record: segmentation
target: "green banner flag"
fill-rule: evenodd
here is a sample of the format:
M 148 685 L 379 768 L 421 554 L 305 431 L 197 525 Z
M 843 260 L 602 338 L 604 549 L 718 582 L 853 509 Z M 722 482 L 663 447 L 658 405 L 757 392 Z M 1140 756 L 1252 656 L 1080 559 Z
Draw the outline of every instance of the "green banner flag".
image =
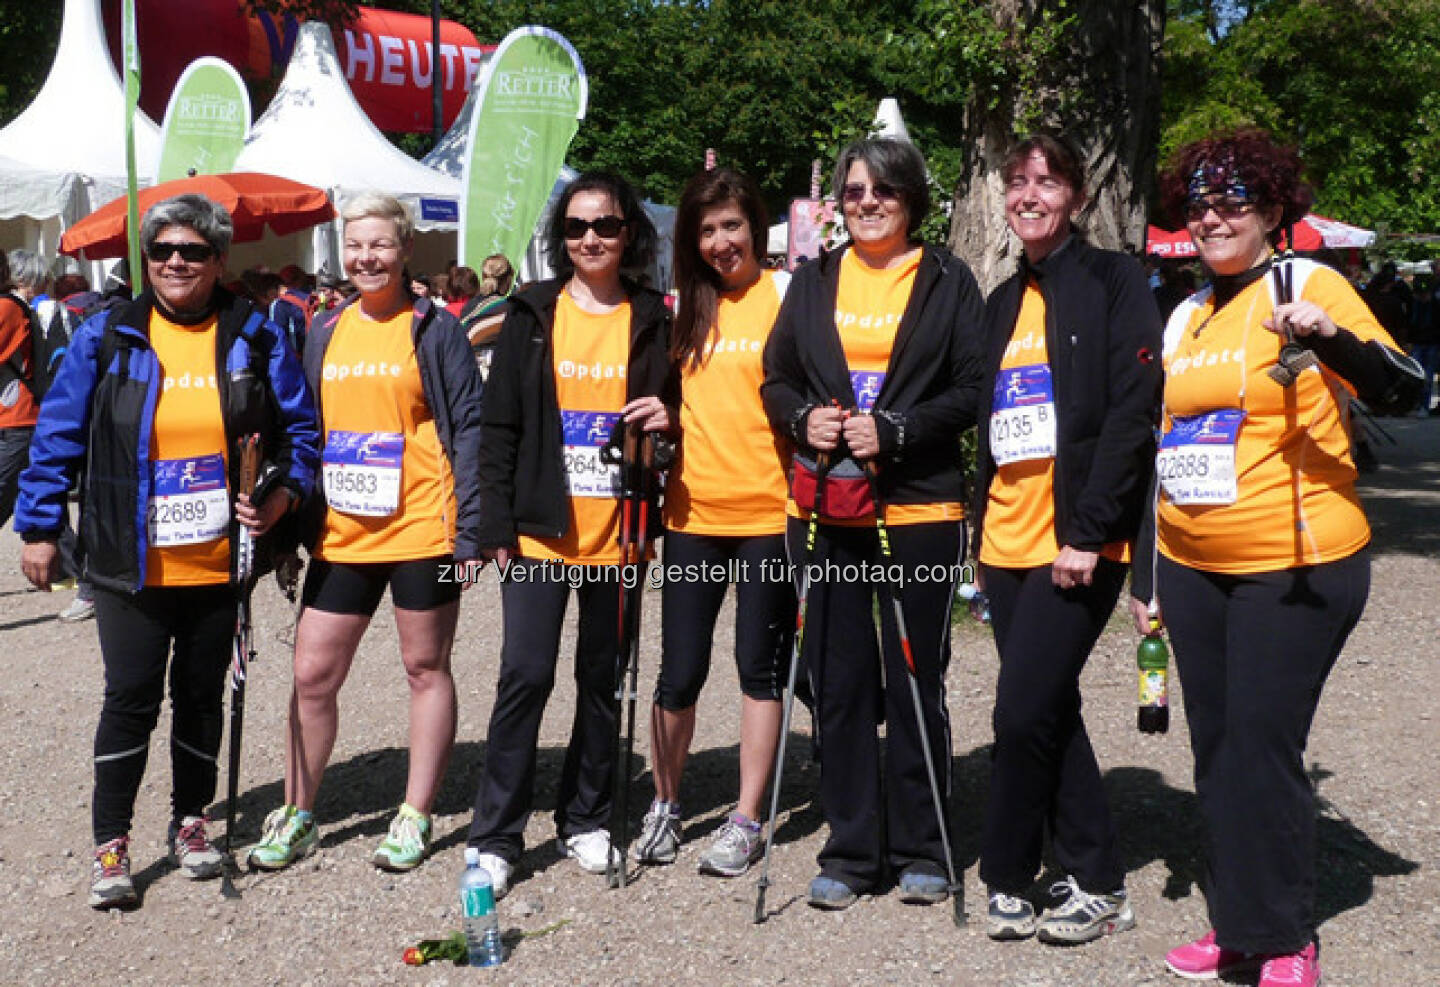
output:
M 231 65 L 219 58 L 204 56 L 190 63 L 177 82 L 166 111 L 155 179 L 157 183 L 191 175 L 218 174 L 231 171 L 242 148 L 250 126 L 251 110 L 248 93 L 240 76 Z
M 479 271 L 486 256 L 502 252 L 518 271 L 537 222 L 563 165 L 565 153 L 587 109 L 588 84 L 579 56 L 566 39 L 550 29 L 533 25 L 518 28 L 505 37 L 486 68 L 471 122 L 461 204 L 459 253 L 463 264 Z
M 134 122 L 137 111 L 140 88 L 140 58 L 135 19 L 134 0 L 124 0 L 122 11 L 122 55 L 126 98 L 125 141 L 127 192 L 127 234 L 131 284 L 135 293 L 139 293 L 143 284 L 143 269 L 141 262 L 138 204 L 138 184 L 134 132 Z

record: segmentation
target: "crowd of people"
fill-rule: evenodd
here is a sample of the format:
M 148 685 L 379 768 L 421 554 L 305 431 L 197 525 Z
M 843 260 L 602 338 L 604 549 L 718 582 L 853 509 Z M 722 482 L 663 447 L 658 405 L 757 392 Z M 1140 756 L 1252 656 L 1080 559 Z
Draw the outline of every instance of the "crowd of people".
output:
M 764 800 L 797 692 L 811 711 L 826 837 L 807 901 L 831 911 L 894 888 L 907 904 L 937 904 L 958 893 L 946 687 L 953 599 L 968 556 L 990 603 L 998 661 L 989 792 L 980 841 L 988 936 L 1074 945 L 1132 928 L 1137 916 L 1082 710 L 1081 670 L 1125 588 L 1141 635 L 1167 626 L 1182 681 L 1204 823 L 1210 930 L 1166 956 L 1171 972 L 1202 980 L 1253 967 L 1263 987 L 1320 982 L 1314 904 L 1314 798 L 1301 758 L 1325 680 L 1366 602 L 1370 564 L 1350 440 L 1350 398 L 1392 414 L 1430 396 L 1434 337 L 1414 336 L 1424 372 L 1340 273 L 1273 252 L 1281 233 L 1311 202 L 1296 154 L 1258 131 L 1235 131 L 1181 147 L 1164 177 L 1163 202 L 1194 239 L 1206 281 L 1163 317 L 1140 261 L 1090 244 L 1079 221 L 1093 190 L 1075 147 L 1058 135 L 1029 136 L 1004 157 L 1004 219 L 1023 247 L 1018 266 L 987 298 L 962 260 L 916 237 L 931 206 L 925 160 L 910 142 L 870 138 L 843 149 L 832 182 L 849 242 L 787 274 L 765 266 L 766 209 L 753 181 L 730 168 L 698 174 L 683 191 L 674 232 L 677 306 L 639 281 L 657 237 L 632 185 L 611 173 L 582 173 L 554 204 L 544 241 L 557 276 L 518 289 L 503 256 L 427 278 L 408 269 L 414 223 L 403 204 L 374 192 L 342 204 L 345 283 L 312 282 L 297 267 L 222 281 L 233 228 L 223 208 L 198 195 L 161 201 L 143 217 L 141 290 L 90 294 L 23 255 L 0 267 L 0 359 L 0 520 L 14 513 L 26 578 L 45 590 L 67 573 L 83 580 L 98 626 L 106 689 L 95 739 L 91 905 L 134 906 L 130 823 L 170 669 L 173 860 L 189 878 L 216 877 L 226 864 L 209 831 L 243 543 L 258 539 L 262 567 L 308 556 L 294 651 L 283 795 L 245 861 L 278 872 L 317 850 L 316 796 L 340 726 L 336 699 L 369 622 L 389 588 L 409 692 L 409 770 L 402 802 L 371 861 L 387 871 L 419 867 L 433 847 L 431 808 L 456 737 L 456 694 L 449 666 L 462 593 L 492 561 L 501 583 L 500 666 L 467 845 L 503 897 L 525 852 L 541 719 L 553 688 L 568 598 L 577 597 L 576 704 L 554 814 L 560 852 L 588 872 L 674 864 L 684 843 L 683 775 L 723 597 L 736 583 L 735 665 L 742 693 L 736 806 L 695 859 L 700 873 L 734 879 L 765 855 Z M 650 714 L 653 796 L 632 846 L 614 839 L 623 657 L 647 566 L 663 540 L 663 581 L 661 661 Z M 634 513 L 627 472 L 670 443 L 679 449 L 664 485 L 646 485 Z M 240 488 L 239 441 L 264 448 L 259 480 Z M 1036 889 L 1047 835 L 1065 880 Z M 1433 292 L 1422 288 L 1405 314 L 1433 331 Z M 978 424 L 978 454 L 967 464 L 960 435 Z

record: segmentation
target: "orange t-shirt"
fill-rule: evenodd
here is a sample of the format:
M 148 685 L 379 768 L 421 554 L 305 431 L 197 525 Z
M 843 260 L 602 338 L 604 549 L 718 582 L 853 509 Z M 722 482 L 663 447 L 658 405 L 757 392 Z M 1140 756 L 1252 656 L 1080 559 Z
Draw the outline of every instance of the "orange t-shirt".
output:
M 556 304 L 552 346 L 557 401 L 562 419 L 569 514 L 568 532 L 558 539 L 521 535 L 518 540 L 521 557 L 588 565 L 611 565 L 620 563 L 618 498 L 620 494 L 619 468 L 603 465 L 598 458 L 626 401 L 632 315 L 628 300 L 609 313 L 595 314 L 581 309 L 565 290 L 561 292 Z
M 0 364 L 13 360 L 27 372 L 32 371 L 32 350 L 27 313 L 13 299 L 0 295 Z M 22 380 L 16 378 L 0 392 L 0 428 L 28 427 L 36 424 L 38 410 L 32 393 Z
M 680 459 L 667 478 L 664 515 L 667 528 L 681 532 L 722 536 L 754 536 L 784 533 L 788 444 L 773 432 L 758 393 L 764 374 L 761 355 L 779 309 L 782 289 L 774 272 L 765 271 L 753 285 L 719 295 L 716 332 L 707 340 L 701 364 L 682 367 L 682 400 L 679 415 L 682 438 Z
M 1053 389 L 1050 385 L 1048 406 L 1021 422 L 1027 431 L 1026 442 L 1014 442 L 1017 450 L 1024 446 L 1023 456 L 997 466 L 989 488 L 983 524 L 980 560 L 987 565 L 1009 568 L 1028 568 L 1052 564 L 1060 552 L 1054 521 L 1054 451 L 1057 432 Z M 1038 379 L 1050 384 L 1045 304 L 1042 292 L 1033 280 L 1026 285 L 1016 323 L 1000 365 L 997 381 Z M 991 417 L 992 449 L 997 442 L 997 429 L 1014 429 L 1017 421 L 995 401 Z M 1128 546 L 1123 542 L 1104 545 L 1100 554 L 1115 561 L 1125 561 Z M 1048 437 L 1043 436 L 1045 415 L 1049 416 Z M 1038 447 L 1046 450 L 1045 454 L 1033 454 Z
M 904 262 L 890 268 L 873 268 L 865 264 L 852 248 L 842 256 L 836 300 L 835 322 L 850 374 L 857 409 L 862 412 L 871 411 L 883 385 L 898 329 L 913 290 L 916 275 L 923 252 L 917 250 Z M 957 502 L 886 505 L 886 523 L 893 526 L 964 519 L 963 506 Z M 873 526 L 874 520 L 857 519 L 825 522 L 838 526 Z M 786 511 L 792 516 L 808 518 L 808 512 L 789 500 Z
M 411 334 L 412 314 L 408 308 L 382 322 L 363 318 L 356 303 L 343 311 L 324 355 L 320 396 L 323 413 L 322 483 L 327 502 L 324 527 L 314 554 L 329 561 L 350 563 L 399 562 L 447 555 L 452 551 L 456 510 L 453 476 L 426 399 Z
M 1250 284 L 1217 313 L 1209 296 L 1176 310 L 1167 329 L 1164 432 L 1171 433 L 1176 420 L 1232 408 L 1245 414 L 1234 435 L 1233 502 L 1175 504 L 1164 491 L 1158 497 L 1157 548 L 1171 559 L 1202 570 L 1234 574 L 1274 571 L 1343 559 L 1369 543 L 1370 531 L 1356 492 L 1347 413 L 1348 385 L 1322 365 L 1302 372 L 1291 388 L 1283 388 L 1265 373 L 1276 361 L 1282 340 L 1261 325 L 1273 311 L 1269 276 Z M 1334 322 L 1361 338 L 1395 346 L 1363 301 L 1336 271 L 1302 262 L 1311 272 L 1298 295 L 1323 307 Z
M 217 318 L 192 326 L 175 324 L 153 309 L 149 324 L 149 341 L 159 363 L 161 376 L 150 436 L 151 489 L 147 513 L 146 586 L 186 586 L 226 584 L 230 574 L 229 522 L 232 512 L 227 473 L 228 452 L 216 374 Z

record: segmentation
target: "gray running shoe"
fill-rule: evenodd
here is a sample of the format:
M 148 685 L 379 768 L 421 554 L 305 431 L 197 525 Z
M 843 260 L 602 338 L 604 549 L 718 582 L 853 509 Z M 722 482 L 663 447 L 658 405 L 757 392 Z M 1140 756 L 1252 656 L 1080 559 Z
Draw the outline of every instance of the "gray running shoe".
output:
M 641 831 L 632 849 L 632 856 L 637 863 L 651 865 L 661 865 L 673 863 L 677 857 L 681 840 L 679 815 L 653 803 L 643 819 Z
M 207 879 L 219 876 L 223 870 L 224 858 L 208 837 L 206 830 L 207 818 L 200 816 L 186 816 L 177 823 L 172 822 L 168 840 L 171 861 L 187 877 L 193 879 Z
M 93 600 L 82 599 L 78 596 L 59 612 L 57 616 L 60 621 L 69 623 L 80 622 L 94 617 L 95 609 Z
M 761 828 L 738 813 L 731 813 L 700 857 L 698 865 L 699 872 L 725 877 L 737 877 L 743 875 L 764 853 L 763 832 Z
M 1090 942 L 1104 935 L 1121 932 L 1135 927 L 1135 918 L 1123 889 L 1109 894 L 1093 895 L 1081 889 L 1074 876 L 1051 886 L 1051 895 L 1067 895 L 1061 904 L 1048 911 L 1038 927 L 1038 939 L 1051 944 L 1070 945 Z
M 1035 934 L 1037 926 L 1035 907 L 1027 900 L 1000 892 L 989 893 L 987 916 L 987 934 L 990 939 L 1000 941 L 1025 939 Z
M 128 850 L 129 836 L 120 836 L 97 847 L 94 852 L 92 867 L 92 879 L 88 903 L 92 908 L 107 909 L 114 907 L 129 907 L 138 904 L 138 897 L 131 877 Z

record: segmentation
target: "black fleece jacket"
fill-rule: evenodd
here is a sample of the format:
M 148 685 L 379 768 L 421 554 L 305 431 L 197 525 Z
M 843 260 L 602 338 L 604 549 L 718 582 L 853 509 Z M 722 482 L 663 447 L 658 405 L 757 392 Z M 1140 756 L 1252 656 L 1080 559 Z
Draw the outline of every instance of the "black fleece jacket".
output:
M 975 422 L 981 379 L 980 345 L 983 310 L 980 291 L 968 266 L 950 253 L 925 246 L 908 304 L 898 327 L 885 378 L 873 408 L 880 445 L 880 493 L 887 503 L 934 503 L 965 500 L 960 433 Z M 816 454 L 806 440 L 805 422 L 811 409 L 837 400 L 845 409 L 855 406 L 855 394 L 834 318 L 843 250 L 827 253 L 796 271 L 764 352 L 765 379 L 760 390 L 772 426 L 808 455 Z
M 994 290 L 986 303 L 985 386 L 981 394 L 980 422 L 987 423 L 992 407 L 994 381 L 1014 329 L 1026 283 L 1034 278 L 1045 301 L 1046 341 L 1057 415 L 1057 446 L 1053 497 L 1057 543 L 1093 553 L 1109 542 L 1131 540 L 1137 533 L 1154 462 L 1154 429 L 1160 412 L 1162 325 L 1158 309 L 1139 263 L 1124 254 L 1098 249 L 1073 237 L 1035 265 L 1022 259 L 1019 270 Z M 989 448 L 988 426 L 981 424 L 973 525 L 974 546 L 978 553 L 988 492 L 996 467 Z
M 514 548 L 519 534 L 558 539 L 568 532 L 569 519 L 563 456 L 563 432 L 554 375 L 553 333 L 556 302 L 567 279 L 553 279 L 530 286 L 512 297 L 500 332 L 486 390 L 479 468 L 481 495 L 481 549 Z M 625 282 L 632 315 L 626 383 L 627 402 L 643 396 L 658 396 L 670 407 L 676 407 L 676 384 L 667 352 L 670 316 L 660 293 Z M 649 513 L 658 521 L 659 511 Z

